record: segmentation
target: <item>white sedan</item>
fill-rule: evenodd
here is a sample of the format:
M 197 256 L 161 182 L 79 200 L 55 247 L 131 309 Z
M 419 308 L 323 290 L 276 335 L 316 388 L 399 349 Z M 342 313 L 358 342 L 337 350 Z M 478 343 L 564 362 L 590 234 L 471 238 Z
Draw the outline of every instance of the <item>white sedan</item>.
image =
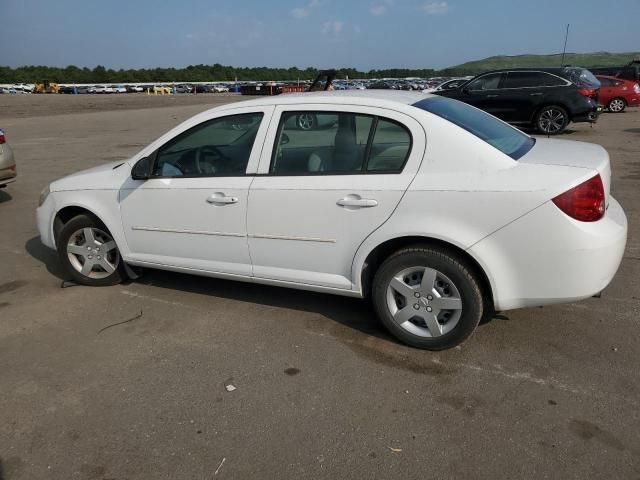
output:
M 411 346 L 434 350 L 454 347 L 470 336 L 482 318 L 496 311 L 580 300 L 598 293 L 610 283 L 619 266 L 626 243 L 627 221 L 621 206 L 610 194 L 609 154 L 599 145 L 552 139 L 535 139 L 472 106 L 442 97 L 409 92 L 352 91 L 292 94 L 232 104 L 208 110 L 181 124 L 126 161 L 104 165 L 55 181 L 43 191 L 36 217 L 43 244 L 57 250 L 62 267 L 76 282 L 87 285 L 114 285 L 133 272 L 130 266 L 147 267 L 359 297 L 371 296 L 380 319 L 393 335 Z M 291 119 L 303 114 L 334 116 L 325 128 L 302 130 Z

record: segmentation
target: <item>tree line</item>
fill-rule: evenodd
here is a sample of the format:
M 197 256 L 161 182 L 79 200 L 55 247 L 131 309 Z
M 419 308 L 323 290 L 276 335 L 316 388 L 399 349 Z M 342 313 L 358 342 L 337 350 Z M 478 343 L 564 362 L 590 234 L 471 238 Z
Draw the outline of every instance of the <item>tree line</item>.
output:
M 218 64 L 210 65 L 189 65 L 184 68 L 112 69 L 99 65 L 92 69 L 70 65 L 66 67 L 33 66 L 9 67 L 0 65 L 0 84 L 31 83 L 47 81 L 61 83 L 82 83 L 86 84 L 107 83 L 198 82 L 230 81 L 285 81 L 310 80 L 316 77 L 319 70 L 311 67 L 302 69 L 296 67 L 286 68 L 252 67 L 235 67 Z M 455 76 L 476 73 L 467 70 L 455 69 L 436 70 L 432 69 L 389 69 L 361 71 L 354 68 L 338 68 L 338 78 L 347 78 L 354 79 L 419 77 L 424 78 L 436 76 Z

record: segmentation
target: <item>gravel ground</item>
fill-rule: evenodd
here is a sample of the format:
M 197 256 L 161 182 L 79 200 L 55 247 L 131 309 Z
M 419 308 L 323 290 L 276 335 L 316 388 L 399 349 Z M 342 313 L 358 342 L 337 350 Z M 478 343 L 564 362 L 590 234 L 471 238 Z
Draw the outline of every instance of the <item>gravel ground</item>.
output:
M 409 478 L 563 478 L 640 478 L 640 348 L 637 334 L 640 305 L 640 188 L 640 111 L 603 115 L 597 126 L 576 125 L 563 138 L 600 143 L 610 151 L 613 171 L 612 192 L 626 210 L 630 225 L 628 247 L 618 275 L 600 298 L 572 304 L 507 312 L 482 326 L 464 346 L 438 354 L 410 349 L 387 337 L 365 301 L 149 270 L 138 280 L 110 288 L 61 287 L 62 276 L 55 255 L 39 243 L 34 216 L 39 191 L 52 180 L 78 170 L 131 155 L 183 119 L 212 106 L 238 98 L 221 95 L 150 97 L 143 95 L 99 96 L 0 96 L 0 126 L 6 130 L 19 162 L 19 181 L 0 192 L 0 479 L 24 479 Z M 232 384 L 238 389 L 228 393 L 224 385 Z

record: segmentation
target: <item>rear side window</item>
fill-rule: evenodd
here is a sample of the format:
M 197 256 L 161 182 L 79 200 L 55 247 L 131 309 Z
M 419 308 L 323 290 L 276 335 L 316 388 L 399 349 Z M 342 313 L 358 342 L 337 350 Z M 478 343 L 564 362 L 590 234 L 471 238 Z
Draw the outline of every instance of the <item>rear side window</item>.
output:
M 598 77 L 597 77 L 602 86 L 605 87 L 613 86 L 614 84 L 614 82 L 606 78 Z
M 400 173 L 411 149 L 411 136 L 405 127 L 394 121 L 369 115 L 342 112 L 298 111 L 286 112 L 281 116 L 277 138 L 273 151 L 270 173 L 277 175 L 323 175 L 375 173 Z
M 411 147 L 411 138 L 409 133 L 406 128 L 395 122 L 382 119 L 378 119 L 370 150 L 366 167 L 366 171 L 397 171 L 401 170 L 408 155 Z
M 459 101 L 443 97 L 432 97 L 417 102 L 412 106 L 425 110 L 449 121 L 473 134 L 515 160 L 519 159 L 533 147 L 535 140 L 516 129 L 502 122 L 490 114 Z
M 544 85 L 544 81 L 542 74 L 535 72 L 508 72 L 504 84 L 504 88 L 523 88 L 536 87 Z
M 549 86 L 562 86 L 568 83 L 564 80 L 554 75 L 545 72 L 523 71 L 515 71 L 513 72 L 508 72 L 503 88 L 527 88 Z

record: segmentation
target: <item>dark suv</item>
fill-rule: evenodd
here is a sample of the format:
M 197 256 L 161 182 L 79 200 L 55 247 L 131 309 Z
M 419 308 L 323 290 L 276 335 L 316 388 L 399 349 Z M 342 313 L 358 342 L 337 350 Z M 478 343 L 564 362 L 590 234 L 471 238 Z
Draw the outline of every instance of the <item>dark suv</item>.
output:
M 542 133 L 549 134 L 562 133 L 570 122 L 596 122 L 598 114 L 598 104 L 597 100 L 600 83 L 594 75 L 586 69 L 574 67 L 559 67 L 557 68 L 529 68 L 509 69 L 487 72 L 477 76 L 456 89 L 434 92 L 436 94 L 459 100 L 486 111 L 509 123 L 532 126 Z

